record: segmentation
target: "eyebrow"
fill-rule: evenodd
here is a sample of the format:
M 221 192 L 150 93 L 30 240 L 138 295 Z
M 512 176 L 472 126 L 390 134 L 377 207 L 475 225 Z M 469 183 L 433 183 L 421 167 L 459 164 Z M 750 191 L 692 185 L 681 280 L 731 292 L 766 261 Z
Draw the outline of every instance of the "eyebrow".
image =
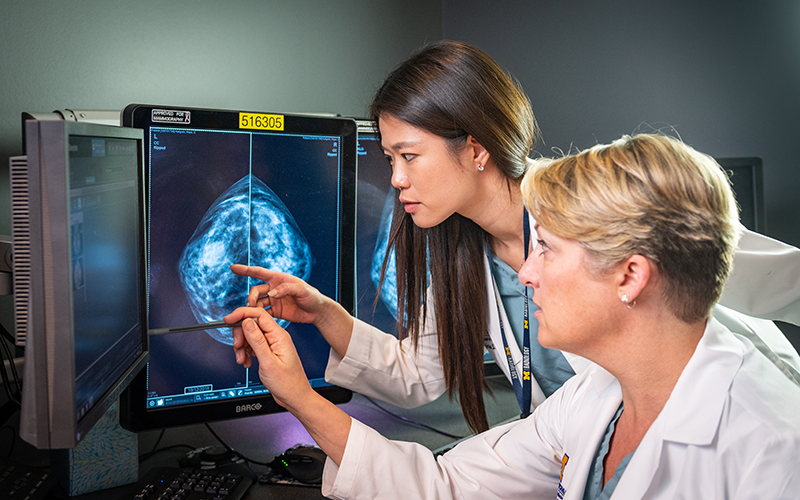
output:
M 421 141 L 401 141 L 388 148 L 381 143 L 382 150 L 385 151 L 392 149 L 395 150 L 402 149 L 407 147 L 419 145 Z

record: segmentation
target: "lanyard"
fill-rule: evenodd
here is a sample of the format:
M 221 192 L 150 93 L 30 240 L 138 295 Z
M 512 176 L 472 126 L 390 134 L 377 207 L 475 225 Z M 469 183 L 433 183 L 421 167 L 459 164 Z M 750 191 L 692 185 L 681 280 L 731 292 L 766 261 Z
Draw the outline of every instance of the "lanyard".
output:
M 524 296 L 523 319 L 523 347 L 522 351 L 523 361 L 523 372 L 522 381 L 520 381 L 510 350 L 501 314 L 501 305 L 496 293 L 495 300 L 497 308 L 501 336 L 514 392 L 521 410 L 521 418 L 525 418 L 530 414 L 532 385 L 530 363 L 530 340 L 529 317 L 528 288 L 525 287 Z M 525 261 L 528 257 L 530 240 L 530 224 L 527 210 L 523 210 L 524 251 Z M 491 250 L 487 240 L 486 251 L 491 266 Z M 493 289 L 497 289 L 493 272 L 489 272 L 492 277 Z

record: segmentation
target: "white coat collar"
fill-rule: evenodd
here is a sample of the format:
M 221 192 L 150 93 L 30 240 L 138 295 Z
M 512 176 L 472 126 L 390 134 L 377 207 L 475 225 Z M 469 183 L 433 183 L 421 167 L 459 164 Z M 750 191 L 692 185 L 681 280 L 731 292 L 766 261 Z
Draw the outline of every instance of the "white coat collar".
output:
M 674 388 L 666 404 L 642 440 L 615 490 L 618 498 L 641 498 L 645 496 L 655 475 L 665 441 L 701 446 L 709 444 L 715 439 L 733 379 L 742 364 L 745 346 L 716 320 L 712 319 L 707 322 L 704 334 Z
M 745 346 L 717 321 L 713 318 L 707 322 L 705 331 L 695 351 L 680 376 L 667 402 L 651 427 L 658 426 L 664 430 L 658 433 L 666 440 L 688 444 L 707 445 L 714 439 L 733 379 L 742 363 Z M 614 376 L 598 365 L 592 375 L 592 384 L 598 395 L 603 394 L 611 384 L 616 382 Z M 689 401 L 695 402 L 702 399 L 703 412 L 697 413 L 697 404 L 686 404 Z
M 712 442 L 716 434 L 731 384 L 743 361 L 745 346 L 716 320 L 712 318 L 707 323 L 705 331 L 691 359 L 684 369 L 657 421 L 662 420 L 664 439 L 675 442 L 698 445 L 706 445 Z M 686 405 L 686 401 L 698 401 L 703 400 L 703 411 L 698 413 L 695 405 Z

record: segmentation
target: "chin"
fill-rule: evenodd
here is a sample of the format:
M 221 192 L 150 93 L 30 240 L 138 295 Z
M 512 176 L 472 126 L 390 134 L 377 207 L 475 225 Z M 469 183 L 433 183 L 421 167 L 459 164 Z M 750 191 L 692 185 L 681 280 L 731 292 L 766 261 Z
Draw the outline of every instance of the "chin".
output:
M 540 324 L 537 337 L 539 344 L 543 347 L 553 349 L 561 349 L 558 344 L 556 338 L 546 328 L 542 328 L 541 324 Z
M 422 216 L 412 214 L 411 216 L 413 221 L 415 225 L 421 228 L 426 229 L 434 227 L 442 223 L 444 220 L 431 220 L 430 218 L 426 218 Z

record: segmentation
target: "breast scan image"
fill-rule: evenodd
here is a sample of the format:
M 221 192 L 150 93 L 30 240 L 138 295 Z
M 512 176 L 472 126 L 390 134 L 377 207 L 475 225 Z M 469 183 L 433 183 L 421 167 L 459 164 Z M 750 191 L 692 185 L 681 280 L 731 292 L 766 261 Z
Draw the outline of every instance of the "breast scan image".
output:
M 338 137 L 182 128 L 150 128 L 152 145 L 147 169 L 148 203 L 148 313 L 150 329 L 177 327 L 220 320 L 238 307 L 245 306 L 249 290 L 262 281 L 232 274 L 230 264 L 260 266 L 298 276 L 329 297 L 337 298 L 339 278 L 339 190 L 341 171 Z M 148 366 L 148 398 L 164 398 L 165 404 L 180 404 L 188 393 L 217 394 L 223 398 L 224 389 L 247 390 L 260 386 L 257 361 L 249 369 L 237 364 L 231 345 L 232 328 L 201 330 L 151 337 L 150 362 Z M 322 381 L 330 347 L 314 325 L 280 322 L 291 335 L 309 379 Z
M 230 263 L 249 263 L 309 280 L 314 261 L 310 246 L 290 211 L 277 195 L 263 182 L 252 175 L 247 175 L 235 183 L 220 196 L 206 212 L 180 256 L 179 265 L 180 280 L 197 323 L 215 322 L 242 304 L 242 290 L 247 289 L 247 278 L 235 275 L 228 270 Z M 232 328 L 206 330 L 206 333 L 223 344 L 232 345 Z M 279 319 L 278 324 L 285 328 L 289 322 Z
M 382 268 L 386 252 L 390 233 L 394 203 L 394 191 L 389 191 L 386 196 L 383 208 L 381 214 L 381 219 L 377 235 L 376 236 L 375 248 L 372 259 L 370 271 L 370 276 L 374 286 L 377 290 L 380 282 Z M 397 317 L 397 280 L 395 260 L 396 260 L 394 249 L 392 247 L 389 257 L 386 274 L 383 286 L 380 290 L 380 299 L 393 316 Z

